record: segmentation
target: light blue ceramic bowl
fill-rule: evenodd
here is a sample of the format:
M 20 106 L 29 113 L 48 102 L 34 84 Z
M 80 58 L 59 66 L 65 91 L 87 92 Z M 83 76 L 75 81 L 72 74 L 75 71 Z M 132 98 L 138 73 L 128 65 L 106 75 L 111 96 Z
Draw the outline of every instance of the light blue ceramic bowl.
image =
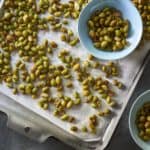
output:
M 84 8 L 85 9 L 81 12 L 78 24 L 78 31 L 80 39 L 81 42 L 84 46 L 91 54 L 100 59 L 109 60 L 121 59 L 122 58 L 128 55 L 135 50 L 135 49 L 138 45 L 141 39 L 143 32 L 143 25 L 141 17 L 138 11 L 135 6 L 134 6 L 130 0 L 93 0 Z M 101 50 L 95 48 L 89 36 L 88 35 L 88 31 L 87 22 L 91 15 L 92 14 L 97 10 L 100 10 L 104 8 L 105 7 L 112 7 L 117 9 L 121 11 L 122 13 L 124 18 L 129 20 L 131 25 L 129 35 L 127 40 L 130 42 L 130 45 L 123 50 L 122 51 L 114 52 L 108 51 L 108 52 Z
M 0 0 L 0 6 L 1 8 L 4 2 L 4 0 Z
M 141 108 L 144 103 L 149 102 L 150 102 L 150 90 L 149 90 L 145 92 L 139 96 L 133 104 L 130 111 L 129 118 L 129 127 L 131 135 L 133 139 L 139 147 L 140 147 L 144 150 L 150 150 L 150 142 L 145 142 L 141 140 L 138 136 L 138 131 L 135 123 L 137 111 Z
M 0 9 L 1 9 L 4 2 L 4 0 L 0 0 Z
M 4 0 L 0 0 L 0 16 L 2 15 L 3 3 L 4 5 Z

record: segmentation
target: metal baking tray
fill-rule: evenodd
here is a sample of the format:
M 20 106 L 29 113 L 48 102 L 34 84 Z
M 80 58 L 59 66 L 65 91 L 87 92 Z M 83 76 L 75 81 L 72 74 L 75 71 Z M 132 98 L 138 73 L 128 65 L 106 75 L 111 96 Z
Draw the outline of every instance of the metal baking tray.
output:
M 124 59 L 118 60 L 116 62 L 122 69 L 122 75 L 120 80 L 126 85 L 126 90 L 121 91 L 117 91 L 118 95 L 116 100 L 119 105 L 118 109 L 112 109 L 114 115 L 109 118 L 101 118 L 100 122 L 100 126 L 98 128 L 98 133 L 95 135 L 79 133 L 73 133 L 69 131 L 70 124 L 65 122 L 65 123 L 53 116 L 50 110 L 48 111 L 41 110 L 37 105 L 37 102 L 29 97 L 20 95 L 13 95 L 10 89 L 7 88 L 4 84 L 0 86 L 0 110 L 6 113 L 8 117 L 8 126 L 21 133 L 31 138 L 40 142 L 44 141 L 49 137 L 55 137 L 72 146 L 77 149 L 84 150 L 90 150 L 94 149 L 101 150 L 105 148 L 108 144 L 117 125 L 127 104 L 130 99 L 132 93 L 143 71 L 145 66 L 149 59 L 149 54 L 150 44 L 145 41 L 141 46 L 136 49 L 134 53 Z M 87 56 L 87 52 L 82 45 L 76 46 L 78 47 L 73 48 L 65 44 L 58 40 L 58 33 L 39 32 L 39 42 L 46 38 L 48 39 L 55 40 L 60 44 L 60 48 L 72 49 L 71 53 L 76 56 L 80 56 L 83 60 Z M 79 117 L 81 121 L 76 125 L 80 126 L 83 122 L 86 123 L 86 119 L 90 114 L 94 113 L 94 110 L 86 105 L 83 105 L 79 110 L 77 109 L 71 110 L 70 113 L 72 113 Z M 71 28 L 77 32 L 77 22 L 75 21 L 71 23 L 70 29 Z M 54 58 L 54 63 L 57 63 L 57 59 Z M 55 56 L 58 54 L 56 52 Z

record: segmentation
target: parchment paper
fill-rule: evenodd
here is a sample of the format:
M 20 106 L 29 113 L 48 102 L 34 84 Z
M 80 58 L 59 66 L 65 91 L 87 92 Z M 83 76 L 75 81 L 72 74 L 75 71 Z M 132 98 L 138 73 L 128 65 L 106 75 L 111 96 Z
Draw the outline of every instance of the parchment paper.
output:
M 126 90 L 117 90 L 117 87 L 116 89 L 116 93 L 117 91 L 118 95 L 115 99 L 119 105 L 119 109 L 112 109 L 112 110 L 114 114 L 112 117 L 108 118 L 99 118 L 99 122 L 98 131 L 96 135 L 87 133 L 80 132 L 76 133 L 71 133 L 70 130 L 71 124 L 66 122 L 64 122 L 57 118 L 53 116 L 52 111 L 53 107 L 52 107 L 47 111 L 43 110 L 38 107 L 37 102 L 39 100 L 34 100 L 27 96 L 19 95 L 13 95 L 10 89 L 7 88 L 4 84 L 0 86 L 0 92 L 8 96 L 13 100 L 19 103 L 36 113 L 42 117 L 47 119 L 48 120 L 61 128 L 80 138 L 83 140 L 99 139 L 99 140 L 103 138 L 104 137 L 107 130 L 110 130 L 116 120 L 117 116 L 120 116 L 123 105 L 130 99 L 126 99 L 127 96 L 131 88 L 135 78 L 136 77 L 143 62 L 143 61 L 147 54 L 150 47 L 150 45 L 148 42 L 144 42 L 144 44 L 138 48 L 129 56 L 124 59 L 116 61 L 120 67 L 121 68 L 121 73 L 122 75 L 120 79 L 125 85 L 126 86 Z M 84 47 L 80 44 L 79 44 L 75 47 L 71 47 L 58 39 L 60 39 L 60 35 L 59 33 L 55 33 L 50 31 L 51 32 L 40 32 L 39 35 L 39 43 L 40 43 L 45 39 L 47 39 L 51 41 L 55 41 L 57 42 L 59 46 L 58 50 L 55 51 L 54 56 L 51 61 L 55 64 L 60 64 L 61 62 L 56 56 L 61 49 L 65 49 L 70 50 L 71 54 L 76 57 L 76 56 L 81 58 L 84 61 L 89 53 L 86 51 Z M 97 111 L 87 104 L 86 103 L 82 105 L 82 106 L 74 108 L 70 110 L 69 109 L 69 113 L 78 118 L 77 124 L 76 124 L 79 128 L 83 125 L 88 123 L 88 117 L 91 115 L 96 113 Z M 78 35 L 77 30 L 77 21 L 72 21 L 69 25 L 70 28 L 74 31 L 76 35 Z M 18 57 L 15 53 L 12 57 L 12 61 L 13 65 L 18 59 Z M 105 75 L 101 72 L 96 70 L 91 71 L 94 76 L 98 74 Z M 80 91 L 79 83 L 74 82 L 76 91 Z M 70 95 L 71 95 L 73 91 L 67 90 L 65 94 L 69 96 Z M 101 109 L 108 107 L 102 99 L 102 108 Z M 101 62 L 105 63 L 104 61 Z

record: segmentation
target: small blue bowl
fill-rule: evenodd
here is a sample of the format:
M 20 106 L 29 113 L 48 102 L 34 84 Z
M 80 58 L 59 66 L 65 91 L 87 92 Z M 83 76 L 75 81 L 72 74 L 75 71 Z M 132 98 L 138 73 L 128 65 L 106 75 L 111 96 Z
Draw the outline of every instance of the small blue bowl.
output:
M 4 0 L 0 0 L 0 8 L 1 8 L 4 2 Z
M 134 5 L 130 0 L 92 0 L 83 10 L 80 15 L 79 21 L 78 24 L 78 31 L 80 39 L 81 42 L 84 46 L 91 54 L 100 59 L 107 60 L 113 60 L 120 59 L 128 55 L 135 50 L 139 43 L 142 37 L 143 31 L 143 25 L 141 17 L 138 11 Z M 88 34 L 88 30 L 87 23 L 90 17 L 96 10 L 100 10 L 104 8 L 105 7 L 110 7 L 115 8 L 121 12 L 122 12 L 124 18 L 129 20 L 131 25 L 128 38 L 127 37 L 127 41 L 131 44 L 124 49 L 120 51 L 114 52 L 109 51 L 105 51 L 98 49 L 96 49 L 93 45 L 92 41 L 89 36 Z
M 0 16 L 2 15 L 3 3 L 4 5 L 4 0 L 0 0 Z
M 139 138 L 138 134 L 138 130 L 136 124 L 135 125 L 136 115 L 138 111 L 143 105 L 144 103 L 149 102 L 150 102 L 150 90 L 149 90 L 145 92 L 139 96 L 133 104 L 130 111 L 129 118 L 129 129 L 132 137 L 136 144 L 144 150 L 150 150 L 150 142 L 145 142 Z
M 5 0 L 0 0 L 0 10 L 2 8 L 4 1 Z

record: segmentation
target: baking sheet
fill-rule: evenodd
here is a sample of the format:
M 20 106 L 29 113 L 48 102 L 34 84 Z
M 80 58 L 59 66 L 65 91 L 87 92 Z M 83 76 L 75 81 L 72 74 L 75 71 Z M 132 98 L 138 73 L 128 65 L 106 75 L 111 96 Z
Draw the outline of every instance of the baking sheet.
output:
M 140 69 L 144 59 L 150 47 L 150 43 L 146 42 L 140 46 L 140 47 L 136 49 L 136 51 L 129 56 L 124 59 L 116 61 L 116 63 L 120 66 L 122 74 L 121 78 L 118 80 L 120 80 L 125 84 L 126 88 L 127 89 L 122 91 L 115 89 L 118 94 L 118 95 L 115 99 L 119 105 L 120 106 L 116 109 L 112 109 L 113 113 L 113 117 L 107 118 L 99 118 L 100 121 L 97 134 L 95 134 L 97 135 L 80 132 L 76 133 L 71 133 L 70 130 L 71 124 L 66 122 L 64 122 L 57 118 L 53 116 L 52 112 L 52 108 L 51 108 L 47 111 L 43 110 L 38 107 L 37 102 L 39 100 L 34 100 L 29 97 L 30 96 L 17 95 L 13 95 L 10 89 L 9 89 L 4 85 L 6 84 L 0 85 L 0 91 L 11 98 L 15 101 L 26 107 L 28 109 L 34 112 L 40 116 L 46 119 L 51 123 L 52 123 L 66 131 L 70 134 L 73 134 L 84 142 L 85 141 L 100 141 L 104 144 L 108 137 L 112 129 L 116 127 L 118 120 L 122 114 L 123 110 L 127 103 L 129 99 L 128 95 L 129 95 L 130 91 L 134 85 L 134 81 Z M 55 51 L 54 56 L 51 61 L 55 64 L 59 64 L 61 63 L 56 56 L 60 50 L 61 49 L 65 49 L 63 48 L 70 50 L 71 54 L 76 57 L 80 57 L 83 61 L 86 60 L 88 53 L 81 44 L 80 44 L 75 47 L 71 47 L 68 45 L 59 40 L 60 38 L 60 34 L 58 33 L 41 31 L 39 34 L 39 44 L 40 42 L 41 44 L 44 39 L 49 39 L 52 41 L 57 41 L 59 47 L 57 51 Z M 86 104 L 83 104 L 82 106 L 74 108 L 70 110 L 69 109 L 69 114 L 73 114 L 73 116 L 77 117 L 78 121 L 76 125 L 80 127 L 88 122 L 88 117 L 97 112 L 97 111 L 90 106 Z M 70 28 L 74 31 L 76 35 L 78 35 L 77 28 L 77 21 L 73 21 L 69 24 L 69 28 Z M 101 72 L 96 70 L 91 70 L 92 74 L 95 76 L 101 74 L 102 76 L 105 75 Z M 18 59 L 18 57 L 15 53 L 13 57 L 13 63 L 15 63 Z M 75 90 L 81 91 L 79 85 L 75 82 Z M 69 97 L 74 92 L 67 89 L 66 93 Z M 102 101 L 103 105 L 103 106 L 108 107 L 105 103 L 106 102 Z M 106 62 L 104 61 L 100 61 L 104 63 Z
M 125 59 L 116 61 L 122 69 L 122 76 L 120 80 L 125 84 L 126 88 L 126 90 L 121 91 L 116 89 L 117 93 L 118 93 L 118 97 L 115 99 L 120 106 L 120 109 L 114 110 L 116 109 L 112 110 L 116 113 L 116 115 L 120 115 L 119 112 L 121 108 L 124 103 L 126 96 L 128 93 L 136 74 L 136 72 L 138 72 L 140 65 L 145 55 L 148 50 L 150 45 L 147 43 L 145 46 L 138 49 L 130 56 Z M 60 126 L 61 128 L 70 132 L 71 123 L 64 122 L 57 118 L 53 116 L 52 112 L 51 110 L 47 111 L 40 109 L 37 104 L 37 101 L 32 99 L 28 96 L 18 95 L 13 95 L 11 90 L 9 89 L 4 85 L 0 85 L 0 90 L 3 94 L 4 93 L 18 102 L 37 113 L 41 116 L 48 119 L 51 122 L 55 123 L 55 124 Z M 60 49 L 65 47 L 65 48 L 69 50 L 71 49 L 71 53 L 75 56 L 77 56 L 83 59 L 84 60 L 88 54 L 86 50 L 81 45 L 77 47 L 73 48 L 65 44 L 60 41 L 58 41 L 59 37 L 59 35 L 55 33 L 48 33 L 42 32 L 39 34 L 40 40 L 41 42 L 43 38 L 46 39 L 50 39 L 59 42 Z M 83 107 L 77 107 L 74 109 L 70 110 L 69 114 L 72 114 L 79 119 L 77 126 L 81 126 L 82 124 L 86 124 L 88 120 L 88 116 L 95 113 L 96 110 L 92 108 L 89 105 L 85 104 L 81 106 Z M 89 139 L 93 138 L 104 137 L 102 136 L 105 132 L 106 128 L 110 127 L 113 122 L 114 120 L 115 122 L 115 116 L 114 117 L 109 119 L 99 118 L 100 122 L 97 135 L 82 133 L 81 132 L 76 134 L 76 136 L 81 137 L 86 140 Z M 54 56 L 53 61 L 56 64 L 62 63 L 55 57 Z M 15 63 L 19 56 L 15 55 L 11 58 L 13 58 L 13 63 Z M 101 73 L 100 72 L 100 71 L 92 70 L 93 75 Z M 71 96 L 73 92 L 69 90 L 65 92 L 67 93 L 66 94 Z M 80 92 L 80 87 L 76 84 L 76 90 L 78 89 Z M 58 51 L 55 54 L 56 57 Z

